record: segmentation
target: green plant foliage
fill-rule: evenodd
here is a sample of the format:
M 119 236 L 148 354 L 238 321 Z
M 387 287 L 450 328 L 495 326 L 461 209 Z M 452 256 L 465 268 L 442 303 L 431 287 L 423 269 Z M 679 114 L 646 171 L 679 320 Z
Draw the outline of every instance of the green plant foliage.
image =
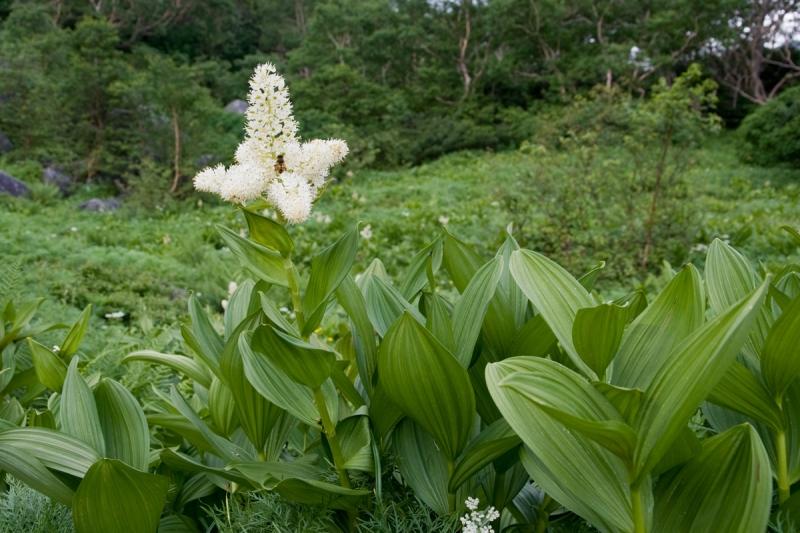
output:
M 738 131 L 742 149 L 741 155 L 744 159 L 764 165 L 789 164 L 796 164 L 800 155 L 800 141 L 797 135 L 798 124 L 800 120 L 800 87 L 790 87 L 784 91 L 777 97 L 762 106 L 755 109 L 742 123 Z

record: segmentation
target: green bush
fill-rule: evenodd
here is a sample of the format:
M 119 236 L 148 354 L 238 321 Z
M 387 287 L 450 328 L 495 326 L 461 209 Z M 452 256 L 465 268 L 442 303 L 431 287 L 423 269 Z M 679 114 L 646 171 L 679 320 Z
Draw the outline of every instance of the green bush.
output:
M 794 86 L 784 91 L 777 97 L 758 108 L 745 118 L 739 129 L 742 147 L 742 159 L 763 165 L 784 164 L 795 165 L 800 164 L 800 86 Z

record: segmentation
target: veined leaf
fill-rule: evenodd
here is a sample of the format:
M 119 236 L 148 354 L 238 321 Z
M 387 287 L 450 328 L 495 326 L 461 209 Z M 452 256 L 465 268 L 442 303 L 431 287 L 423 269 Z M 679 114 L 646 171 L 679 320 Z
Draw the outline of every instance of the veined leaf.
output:
M 225 243 L 237 257 L 243 266 L 244 266 L 260 279 L 268 283 L 288 287 L 287 274 L 284 269 L 284 259 L 280 253 L 255 242 L 241 237 L 235 232 L 218 224 L 217 229 Z
M 312 505 L 335 509 L 357 509 L 360 503 L 370 494 L 370 490 L 346 488 L 323 481 L 291 478 L 282 481 L 276 485 L 274 490 L 290 501 L 306 505 Z
M 488 365 L 486 369 L 486 381 L 490 392 L 504 418 L 519 436 L 527 447 L 522 449 L 521 458 L 526 469 L 542 488 L 556 500 L 566 507 L 589 521 L 600 529 L 608 531 L 633 531 L 629 486 L 626 481 L 628 472 L 622 460 L 600 445 L 580 433 L 570 429 L 512 388 L 502 387 L 501 383 L 510 376 L 524 371 L 527 364 L 536 358 L 516 357 Z
M 97 452 L 82 441 L 69 435 L 45 428 L 24 427 L 8 429 L 0 432 L 0 449 L 7 448 L 16 448 L 42 463 L 45 467 L 80 478 L 84 476 L 86 472 L 100 457 Z
M 229 299 L 224 315 L 224 338 L 227 339 L 235 331 L 239 324 L 248 319 L 257 308 L 258 300 L 254 298 L 255 288 L 255 283 L 250 279 L 246 279 L 239 284 Z M 216 355 L 217 362 L 221 357 L 221 349 Z M 215 337 L 221 341 L 222 339 L 215 335 Z M 217 350 L 222 343 L 217 345 Z
M 308 335 L 318 326 L 324 314 L 325 309 L 335 291 L 349 273 L 351 269 L 357 252 L 358 242 L 358 234 L 355 227 L 331 245 L 320 252 L 312 258 L 311 267 L 311 273 L 303 299 L 303 307 L 307 314 L 305 323 L 303 327 L 303 334 Z
M 456 344 L 454 336 L 451 307 L 447 301 L 441 296 L 435 293 L 426 293 L 421 298 L 421 303 L 426 319 L 426 327 L 448 350 L 455 354 L 455 348 Z
M 385 281 L 381 277 L 373 276 L 365 277 L 363 288 L 368 316 L 378 334 L 382 337 L 386 335 L 389 328 L 404 312 L 408 312 L 422 324 L 426 321 L 419 311 L 403 298 L 399 291 Z
M 411 420 L 405 419 L 395 430 L 393 436 L 394 445 L 397 452 L 399 469 L 404 480 L 412 489 L 417 497 L 438 514 L 445 515 L 450 511 L 448 499 L 448 472 L 447 459 L 440 448 L 436 444 L 431 436 Z
M 150 350 L 141 350 L 130 353 L 122 359 L 123 363 L 134 361 L 144 361 L 164 365 L 188 377 L 204 387 L 208 388 L 211 384 L 211 378 L 204 368 L 197 362 L 191 358 L 186 356 L 175 354 L 166 354 Z
M 591 379 L 597 379 L 596 374 L 581 358 L 574 346 L 572 336 L 573 325 L 577 311 L 582 308 L 595 306 L 595 302 L 586 289 L 565 270 L 554 262 L 542 255 L 528 250 L 520 250 L 512 253 L 510 271 L 518 285 L 542 316 L 577 368 Z
M 467 445 L 456 463 L 449 481 L 449 488 L 452 493 L 472 476 L 486 466 L 515 448 L 521 445 L 521 440 L 502 417 L 486 428 Z
M 693 333 L 655 370 L 652 382 L 646 390 L 645 396 L 635 427 L 640 437 L 636 450 L 635 469 L 639 475 L 649 472 L 659 461 L 698 406 L 711 392 L 733 363 L 754 324 L 768 287 L 767 281 L 749 296 Z
M 456 345 L 455 355 L 462 366 L 467 367 L 471 360 L 475 344 L 480 334 L 485 315 L 492 299 L 502 274 L 503 265 L 502 258 L 498 257 L 489 262 L 478 270 L 464 290 L 454 307 L 452 319 L 453 327 L 453 335 Z
M 35 490 L 65 505 L 70 505 L 73 498 L 73 491 L 51 472 L 38 460 L 22 449 L 9 446 L 0 446 L 0 468 L 5 472 L 9 473 Z
M 653 378 L 656 371 L 683 340 L 703 323 L 705 311 L 705 304 L 700 277 L 696 269 L 689 264 L 681 270 L 658 295 L 655 299 L 626 329 L 614 363 L 611 383 L 624 387 L 646 390 Z
M 241 209 L 244 215 L 248 226 L 249 234 L 250 238 L 257 243 L 277 251 L 281 254 L 286 257 L 290 256 L 294 248 L 294 243 L 283 225 L 269 218 L 256 213 L 247 209 Z
M 96 450 L 101 456 L 105 455 L 105 445 L 103 432 L 99 417 L 95 400 L 91 390 L 77 370 L 78 358 L 73 358 L 69 366 L 64 383 L 60 404 L 59 418 L 61 427 L 64 432 L 81 440 Z
M 208 316 L 193 294 L 188 301 L 188 308 L 191 321 L 191 329 L 192 335 L 188 337 L 184 335 L 186 341 L 189 346 L 214 374 L 218 374 L 219 364 L 219 358 L 223 348 L 223 340 L 214 328 Z
M 741 363 L 735 362 L 729 369 L 717 385 L 711 392 L 708 399 L 711 403 L 734 410 L 769 426 L 774 430 L 780 430 L 784 424 L 782 413 L 760 380 L 746 367 Z
M 78 319 L 69 330 L 59 349 L 59 355 L 68 362 L 77 351 L 86 331 L 91 317 L 92 307 L 90 303 L 84 309 Z
M 61 391 L 67 371 L 67 367 L 63 360 L 49 349 L 43 345 L 28 337 L 27 341 L 31 356 L 37 379 L 48 388 L 55 391 Z
M 338 287 L 336 296 L 339 303 L 344 309 L 352 322 L 354 331 L 354 340 L 356 351 L 356 360 L 362 382 L 369 393 L 372 389 L 372 379 L 376 369 L 377 350 L 375 340 L 375 333 L 367 312 L 366 303 L 363 295 L 351 276 L 347 276 Z
M 293 380 L 314 390 L 320 387 L 331 375 L 336 358 L 335 353 L 310 344 L 302 340 L 288 335 L 268 325 L 257 328 L 252 336 L 251 347 L 258 356 L 267 358 Z
M 467 443 L 474 421 L 475 413 L 475 400 L 467 371 L 458 362 L 434 336 L 408 313 L 404 313 L 388 331 L 380 348 L 378 358 L 378 369 L 380 382 L 388 397 L 408 416 L 412 418 L 431 434 L 448 457 L 453 460 Z
M 341 420 L 336 427 L 336 438 L 339 442 L 344 460 L 344 467 L 348 470 L 356 470 L 373 473 L 374 464 L 372 450 L 371 434 L 369 428 L 369 419 L 365 416 L 354 415 Z
M 575 316 L 572 332 L 572 338 L 575 349 L 588 366 L 600 377 L 605 376 L 605 371 L 617 352 L 630 314 L 626 307 L 613 304 L 602 304 L 598 306 L 579 309 Z
M 428 277 L 429 273 L 434 274 L 438 271 L 441 265 L 443 248 L 441 238 L 438 238 L 426 246 L 412 258 L 402 283 L 399 288 L 399 292 L 406 300 L 413 301 L 415 297 L 425 286 L 428 282 Z
M 238 419 L 236 415 L 236 403 L 232 391 L 219 379 L 214 377 L 208 392 L 208 401 L 209 413 L 214 425 L 218 432 L 225 436 L 230 436 L 236 428 L 238 424 Z
M 766 531 L 769 518 L 772 493 L 769 459 L 759 437 L 751 426 L 744 424 L 730 429 L 723 433 L 703 441 L 701 452 L 689 462 L 667 482 L 660 482 L 656 497 L 654 531 L 722 531 L 734 533 L 745 533 Z
M 115 459 L 101 459 L 90 469 L 78 488 L 72 501 L 72 513 L 77 533 L 99 533 L 155 532 L 158 526 L 162 510 L 166 502 L 168 483 L 166 478 L 138 471 Z
M 114 380 L 103 378 L 94 392 L 100 422 L 103 432 L 107 458 L 119 459 L 135 469 L 146 472 L 149 466 L 150 436 L 147 421 L 143 411 L 136 398 L 126 389 Z
M 793 381 L 800 377 L 800 296 L 796 296 L 771 327 L 764 343 L 761 358 L 761 369 L 763 378 L 775 398 L 781 400 L 785 391 Z

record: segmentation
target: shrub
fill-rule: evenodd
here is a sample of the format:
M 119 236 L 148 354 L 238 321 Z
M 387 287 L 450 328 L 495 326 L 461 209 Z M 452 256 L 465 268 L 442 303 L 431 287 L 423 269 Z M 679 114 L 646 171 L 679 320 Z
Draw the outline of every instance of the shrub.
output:
M 784 91 L 776 98 L 759 107 L 745 118 L 739 129 L 743 159 L 763 165 L 787 164 L 792 165 L 800 164 L 800 86 L 794 86 Z

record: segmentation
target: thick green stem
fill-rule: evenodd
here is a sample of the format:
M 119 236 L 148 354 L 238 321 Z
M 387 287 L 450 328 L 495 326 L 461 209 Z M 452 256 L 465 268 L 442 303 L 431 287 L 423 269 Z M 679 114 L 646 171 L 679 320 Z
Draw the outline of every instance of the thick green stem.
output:
M 777 479 L 779 503 L 783 504 L 790 497 L 790 487 L 788 467 L 787 444 L 786 434 L 784 430 L 777 432 L 776 439 L 777 470 Z
M 305 324 L 302 302 L 300 292 L 299 275 L 295 266 L 290 257 L 284 258 L 284 267 L 287 277 L 288 286 L 291 296 L 293 308 L 299 329 L 302 331 Z
M 646 521 L 645 508 L 640 483 L 637 483 L 631 486 L 630 490 L 631 496 L 633 525 L 635 533 L 646 533 Z
M 550 510 L 549 508 L 552 501 L 549 495 L 545 494 L 539 507 L 537 514 L 535 529 L 535 533 L 545 533 L 549 524 L 549 516 Z
M 451 512 L 455 511 L 456 505 L 456 497 L 455 493 L 448 490 L 447 499 L 448 497 L 448 508 Z M 448 473 L 448 480 L 451 479 L 454 468 L 454 461 L 449 459 L 447 463 Z
M 341 485 L 347 488 L 351 487 L 344 465 L 344 459 L 337 439 L 335 433 L 335 427 L 329 415 L 323 393 L 319 387 L 314 392 L 314 399 L 318 410 L 320 414 L 323 427 L 333 458 L 334 465 L 340 480 Z

